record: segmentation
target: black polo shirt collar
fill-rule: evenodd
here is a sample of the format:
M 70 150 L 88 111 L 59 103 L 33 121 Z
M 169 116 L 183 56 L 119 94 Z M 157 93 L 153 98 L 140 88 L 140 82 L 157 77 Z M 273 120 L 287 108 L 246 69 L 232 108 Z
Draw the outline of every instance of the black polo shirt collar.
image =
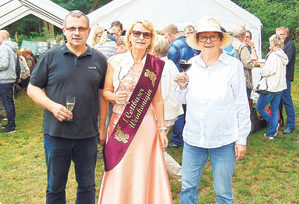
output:
M 86 45 L 87 46 L 87 50 L 81 55 L 78 57 L 91 56 L 92 54 L 92 48 L 90 46 Z M 66 45 L 67 44 L 64 44 L 61 49 L 62 49 L 62 51 L 64 55 L 66 54 L 70 54 L 74 55 L 75 54 L 71 52 Z

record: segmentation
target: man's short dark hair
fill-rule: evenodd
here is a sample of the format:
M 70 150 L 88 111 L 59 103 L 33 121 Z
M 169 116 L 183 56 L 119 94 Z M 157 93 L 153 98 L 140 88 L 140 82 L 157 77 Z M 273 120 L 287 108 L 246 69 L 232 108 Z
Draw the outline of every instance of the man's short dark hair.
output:
M 74 17 L 80 18 L 82 15 L 87 21 L 87 27 L 89 28 L 90 25 L 89 20 L 89 19 L 82 11 L 78 10 L 72 10 L 74 11 L 70 11 L 66 16 L 63 23 L 63 26 L 66 27 L 66 20 L 67 20 L 69 16 Z
M 119 26 L 121 30 L 123 30 L 123 26 L 121 22 L 119 21 L 114 21 L 111 23 L 111 27 L 118 26 Z

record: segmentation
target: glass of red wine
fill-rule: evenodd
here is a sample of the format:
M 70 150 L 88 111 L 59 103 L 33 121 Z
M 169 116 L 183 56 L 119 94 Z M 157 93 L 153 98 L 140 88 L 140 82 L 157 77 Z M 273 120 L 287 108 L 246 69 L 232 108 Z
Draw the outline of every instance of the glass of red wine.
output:
M 190 67 L 191 65 L 192 64 L 187 62 L 189 61 L 182 59 L 179 61 L 180 68 L 181 68 L 183 72 L 186 72 Z M 184 82 L 188 83 L 189 81 L 188 80 L 186 81 L 187 80 L 182 80 L 182 82 Z
M 180 69 L 181 67 L 182 71 L 186 72 L 188 69 L 188 67 L 189 69 L 191 65 L 192 64 L 187 62 L 189 61 L 182 59 L 179 61 Z

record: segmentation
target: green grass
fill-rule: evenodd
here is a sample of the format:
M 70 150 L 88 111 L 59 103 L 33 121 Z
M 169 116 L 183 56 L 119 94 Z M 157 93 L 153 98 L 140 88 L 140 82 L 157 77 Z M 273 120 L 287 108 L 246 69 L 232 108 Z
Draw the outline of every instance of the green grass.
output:
M 297 59 L 295 71 L 295 80 L 292 84 L 292 93 L 296 116 L 296 125 L 297 129 L 291 135 L 282 135 L 282 128 L 277 137 L 272 141 L 268 140 L 263 137 L 265 130 L 250 135 L 248 139 L 248 148 L 247 153 L 243 160 L 236 163 L 236 169 L 233 179 L 234 203 L 246 204 L 249 203 L 255 204 L 274 203 L 288 203 L 292 204 L 299 203 L 299 170 L 299 121 L 299 57 L 297 53 Z M 25 92 L 21 92 L 16 99 L 16 112 L 17 132 L 9 134 L 0 134 L 0 203 L 4 204 L 27 203 L 25 204 L 45 203 L 46 179 L 46 169 L 43 145 L 42 125 L 42 109 L 34 104 L 26 95 Z M 200 199 L 199 203 L 215 203 L 215 195 L 212 183 L 213 182 L 210 163 L 208 162 L 203 173 L 203 177 L 200 187 Z M 72 165 L 69 176 L 66 193 L 67 193 L 67 203 L 75 203 L 76 185 L 73 167 Z M 171 187 L 174 203 L 179 203 L 179 195 L 181 184 L 175 180 L 170 176 Z M 103 168 L 103 160 L 97 162 L 96 173 L 96 189 L 99 189 Z M 169 153 L 181 164 L 182 149 L 168 149 Z

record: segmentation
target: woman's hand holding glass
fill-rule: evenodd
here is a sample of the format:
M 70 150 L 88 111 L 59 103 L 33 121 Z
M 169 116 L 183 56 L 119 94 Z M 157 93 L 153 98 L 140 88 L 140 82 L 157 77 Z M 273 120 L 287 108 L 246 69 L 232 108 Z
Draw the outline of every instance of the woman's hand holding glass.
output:
M 189 80 L 189 78 L 186 72 L 181 72 L 177 74 L 174 80 L 174 81 L 179 85 L 180 89 L 185 89 L 187 87 Z
M 115 96 L 115 102 L 118 104 L 128 104 L 129 98 L 129 94 L 128 89 L 130 85 L 133 82 L 129 81 L 123 80 L 120 83 L 120 88 L 116 91 Z

